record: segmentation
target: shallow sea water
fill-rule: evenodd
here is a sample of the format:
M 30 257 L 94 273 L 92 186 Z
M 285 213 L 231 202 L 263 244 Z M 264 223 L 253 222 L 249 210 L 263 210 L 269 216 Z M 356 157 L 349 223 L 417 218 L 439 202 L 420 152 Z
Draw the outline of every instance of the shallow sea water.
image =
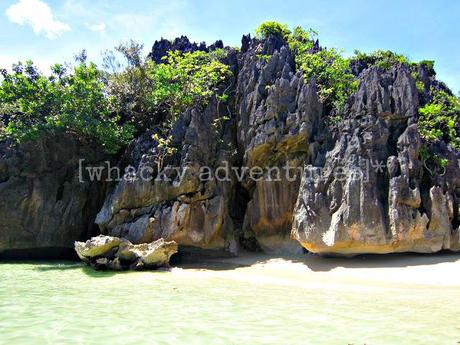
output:
M 217 344 L 368 344 L 458 344 L 460 340 L 460 292 L 458 288 L 446 287 L 439 289 L 413 286 L 365 289 L 295 286 L 234 279 L 230 276 L 194 273 L 188 270 L 174 269 L 170 272 L 130 272 L 126 273 L 96 272 L 77 263 L 4 263 L 0 264 L 0 344 Z

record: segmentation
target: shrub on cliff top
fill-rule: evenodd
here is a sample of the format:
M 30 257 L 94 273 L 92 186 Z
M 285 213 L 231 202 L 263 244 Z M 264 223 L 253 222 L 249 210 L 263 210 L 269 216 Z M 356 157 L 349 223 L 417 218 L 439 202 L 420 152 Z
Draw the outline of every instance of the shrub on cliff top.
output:
M 318 33 L 312 29 L 306 30 L 299 26 L 295 27 L 291 32 L 286 25 L 271 21 L 261 24 L 256 30 L 256 35 L 261 38 L 265 38 L 271 34 L 277 35 L 286 40 L 291 50 L 293 51 L 296 65 L 303 73 L 305 80 L 315 79 L 321 100 L 338 114 L 340 114 L 348 98 L 357 88 L 357 82 L 350 69 L 349 60 L 345 58 L 335 49 L 327 49 L 323 48 L 316 51 L 312 49 L 314 45 L 314 40 Z
M 303 73 L 306 80 L 314 78 L 317 84 L 319 96 L 322 101 L 332 106 L 337 112 L 341 112 L 349 96 L 356 91 L 357 86 L 357 82 L 355 78 L 351 73 L 348 60 L 344 58 L 334 49 L 323 49 L 314 54 L 308 53 L 296 55 L 296 63 Z
M 296 65 L 303 73 L 305 80 L 313 78 L 316 82 L 320 99 L 334 110 L 339 117 L 348 98 L 357 88 L 357 81 L 351 72 L 349 60 L 343 57 L 337 50 L 333 49 L 320 48 L 318 51 L 313 51 L 314 38 L 318 35 L 313 29 L 305 30 L 300 27 L 296 27 L 293 31 L 288 40 L 289 46 L 294 51 Z
M 355 56 L 351 59 L 356 60 L 361 62 L 368 66 L 372 66 L 374 65 L 386 70 L 390 69 L 393 65 L 404 64 L 410 66 L 411 64 L 409 60 L 406 56 L 387 50 L 377 50 L 369 54 L 358 51 L 360 50 L 355 50 Z
M 290 36 L 291 32 L 286 24 L 282 24 L 278 22 L 274 21 L 266 21 L 261 24 L 257 27 L 255 31 L 256 37 L 263 39 L 268 37 L 269 35 L 273 35 L 286 39 Z
M 194 106 L 198 106 L 208 101 L 211 96 L 217 93 L 219 84 L 226 80 L 231 74 L 229 67 L 218 60 L 215 54 L 206 53 L 201 51 L 182 53 L 178 51 L 168 52 L 168 56 L 164 58 L 166 64 L 157 65 L 152 76 L 159 79 L 156 84 L 159 86 L 155 96 L 158 103 L 164 103 L 169 105 L 171 114 L 176 115 L 188 108 Z M 172 87 L 164 88 L 165 85 L 171 85 L 172 82 L 177 87 Z
M 428 73 L 428 75 L 434 77 L 436 74 L 434 67 L 434 63 L 436 63 L 432 60 L 423 60 L 419 62 L 419 65 L 423 66 L 426 70 Z
M 290 49 L 295 53 L 293 54 L 298 54 L 302 55 L 310 52 L 313 47 L 314 41 L 318 34 L 315 30 L 311 29 L 306 30 L 299 26 L 298 26 L 293 29 L 291 34 L 288 37 L 288 42 Z

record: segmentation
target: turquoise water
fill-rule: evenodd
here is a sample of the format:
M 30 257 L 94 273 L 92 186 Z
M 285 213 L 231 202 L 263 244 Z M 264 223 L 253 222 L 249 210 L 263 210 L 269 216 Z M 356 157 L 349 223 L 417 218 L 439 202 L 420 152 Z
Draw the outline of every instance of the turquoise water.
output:
M 108 272 L 95 272 L 76 263 L 61 263 L 11 264 L 0 264 L 0 344 L 7 344 L 328 344 L 456 344 L 460 339 L 460 291 L 454 288 L 432 289 L 413 287 L 372 289 L 310 288 L 258 283 L 200 274 L 181 274 L 181 269 L 170 272 L 135 272 L 116 274 Z

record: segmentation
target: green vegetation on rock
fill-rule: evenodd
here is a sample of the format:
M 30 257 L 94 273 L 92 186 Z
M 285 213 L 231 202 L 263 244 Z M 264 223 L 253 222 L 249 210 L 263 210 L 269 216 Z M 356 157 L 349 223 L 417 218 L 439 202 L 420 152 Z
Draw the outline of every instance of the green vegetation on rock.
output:
M 428 91 L 432 100 L 419 108 L 419 117 L 417 121 L 418 127 L 421 135 L 428 143 L 432 143 L 438 140 L 442 140 L 456 149 L 460 151 L 460 102 L 458 98 L 441 89 L 433 88 L 426 90 L 425 82 L 423 82 L 419 73 L 419 68 L 423 67 L 430 78 L 436 75 L 434 68 L 434 61 L 428 60 L 423 60 L 418 63 L 411 62 L 407 57 L 390 51 L 377 51 L 371 54 L 367 54 L 356 51 L 354 59 L 363 63 L 369 66 L 376 66 L 385 70 L 388 70 L 394 66 L 400 64 L 406 65 L 411 71 L 411 75 L 415 82 L 419 96 Z M 444 158 L 435 157 L 431 159 L 438 166 L 442 167 L 445 165 Z
M 271 35 L 275 35 L 285 40 L 293 52 L 297 68 L 301 70 L 306 80 L 315 79 L 321 100 L 332 109 L 332 114 L 329 118 L 330 124 L 341 120 L 344 106 L 351 94 L 356 91 L 358 83 L 355 76 L 351 73 L 350 63 L 359 62 L 366 68 L 374 66 L 386 71 L 398 65 L 405 65 L 410 69 L 420 95 L 426 92 L 425 85 L 419 74 L 419 68 L 423 67 L 427 72 L 429 77 L 435 77 L 434 61 L 424 60 L 417 63 L 411 62 L 406 56 L 390 51 L 378 50 L 371 53 L 365 53 L 355 50 L 355 55 L 349 59 L 344 58 L 340 53 L 334 49 L 314 48 L 314 40 L 318 34 L 313 30 L 305 30 L 300 27 L 296 27 L 291 31 L 286 24 L 269 21 L 261 24 L 256 30 L 256 36 L 263 39 Z M 433 100 L 419 109 L 418 125 L 422 137 L 429 142 L 442 140 L 458 150 L 460 149 L 460 100 L 444 91 L 431 89 L 430 93 Z
M 20 143 L 37 138 L 45 132 L 67 131 L 96 142 L 109 153 L 116 153 L 127 144 L 138 131 L 155 128 L 158 142 L 169 146 L 172 141 L 168 133 L 177 117 L 187 109 L 205 106 L 213 96 L 221 102 L 226 102 L 228 98 L 223 86 L 232 74 L 230 66 L 226 64 L 228 49 L 215 49 L 209 52 L 199 51 L 190 52 L 170 51 L 159 64 L 142 55 L 143 46 L 133 41 L 115 47 L 114 52 L 106 52 L 103 68 L 99 68 L 93 63 L 87 63 L 85 53 L 78 57 L 75 65 L 54 64 L 49 75 L 41 74 L 31 61 L 14 65 L 12 71 L 1 70 L 0 97 L 0 138 L 9 137 Z M 329 123 L 341 121 L 348 98 L 357 90 L 358 81 L 350 66 L 357 62 L 360 69 L 375 66 L 385 71 L 402 64 L 409 68 L 420 96 L 426 103 L 419 110 L 418 126 L 422 136 L 428 143 L 440 140 L 460 150 L 460 103 L 458 98 L 449 93 L 447 88 L 429 88 L 430 78 L 434 80 L 434 62 L 429 60 L 413 63 L 405 56 L 389 51 L 378 50 L 372 53 L 355 52 L 353 58 L 345 58 L 339 50 L 318 47 L 317 32 L 311 29 L 306 30 L 298 26 L 290 30 L 286 24 L 269 21 L 260 25 L 256 30 L 256 36 L 260 39 L 266 39 L 273 35 L 283 39 L 292 51 L 297 71 L 301 71 L 306 81 L 315 80 L 320 99 L 325 104 Z M 258 52 L 257 59 L 268 63 L 271 57 Z M 117 60 L 116 54 L 122 54 L 122 63 Z
M 287 40 L 291 33 L 287 25 L 274 21 L 266 21 L 259 25 L 256 29 L 255 33 L 257 38 L 264 39 L 266 38 L 270 35 L 275 35 Z
M 286 40 L 290 48 L 294 54 L 296 66 L 303 72 L 304 77 L 307 81 L 313 78 L 317 85 L 319 95 L 322 101 L 334 109 L 336 113 L 339 117 L 348 98 L 352 93 L 356 91 L 358 83 L 351 72 L 349 60 L 343 57 L 338 50 L 322 48 L 317 51 L 313 51 L 314 41 L 318 33 L 312 29 L 306 30 L 299 26 L 290 31 L 286 25 L 271 21 L 261 24 L 256 30 L 256 37 L 265 38 L 269 35 L 276 35 Z
M 456 149 L 460 151 L 460 100 L 455 96 L 449 94 L 445 91 L 431 88 L 432 101 L 428 103 L 419 109 L 419 114 L 418 125 L 421 136 L 429 142 L 433 142 L 437 140 L 442 140 Z
M 355 50 L 355 56 L 351 59 L 361 62 L 368 66 L 376 66 L 384 70 L 388 70 L 392 67 L 399 64 L 403 64 L 408 66 L 411 64 L 409 60 L 406 56 L 387 50 L 388 51 L 380 50 L 375 51 L 369 54 L 358 51 L 360 50 Z
M 127 63 L 127 67 L 120 71 L 113 67 L 119 65 L 115 60 L 113 53 L 106 55 L 106 67 L 112 66 L 111 71 L 108 78 L 108 87 L 109 93 L 114 95 L 117 102 L 118 111 L 123 115 L 127 122 L 135 124 L 139 128 L 143 128 L 167 121 L 171 122 L 182 112 L 188 108 L 204 105 L 211 96 L 217 93 L 219 85 L 229 77 L 231 73 L 228 66 L 221 62 L 226 56 L 226 52 L 222 48 L 208 53 L 200 51 L 183 53 L 176 51 L 170 51 L 168 55 L 163 58 L 163 63 L 157 64 L 149 59 L 142 59 L 141 54 L 142 46 L 132 41 L 116 48 L 124 57 Z
M 173 119 L 187 108 L 202 105 L 213 95 L 217 93 L 217 88 L 231 73 L 228 66 L 219 61 L 225 57 L 225 52 L 221 50 L 206 53 L 201 51 L 182 53 L 178 51 L 172 51 L 163 58 L 164 63 L 157 64 L 149 59 L 142 59 L 141 54 L 142 47 L 133 41 L 115 48 L 126 58 L 127 66 L 123 71 L 112 70 L 108 78 L 108 89 L 110 94 L 114 95 L 117 101 L 118 111 L 125 117 L 127 121 L 141 127 L 152 125 L 168 119 Z M 114 55 L 108 55 L 106 65 L 114 65 Z
M 436 73 L 434 69 L 434 61 L 432 60 L 423 60 L 419 62 L 418 65 L 423 66 L 426 70 L 428 72 L 429 76 L 433 76 L 432 77 L 436 75 Z
M 303 73 L 307 80 L 314 78 L 317 84 L 320 99 L 327 104 L 331 104 L 338 112 L 341 112 L 349 96 L 356 91 L 358 83 L 354 76 L 351 73 L 348 60 L 342 57 L 340 53 L 334 49 L 323 49 L 313 54 L 298 54 L 296 57 L 296 63 Z
M 427 144 L 423 144 L 420 148 L 419 155 L 422 162 L 425 168 L 429 171 L 431 175 L 440 174 L 444 174 L 449 161 L 448 159 L 432 151 Z

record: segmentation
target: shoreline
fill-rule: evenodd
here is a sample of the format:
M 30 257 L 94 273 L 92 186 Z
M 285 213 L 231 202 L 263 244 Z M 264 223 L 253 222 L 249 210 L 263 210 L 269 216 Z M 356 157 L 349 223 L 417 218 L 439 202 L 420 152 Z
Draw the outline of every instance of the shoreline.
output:
M 352 258 L 340 257 L 325 257 L 314 254 L 284 255 L 273 255 L 261 253 L 243 252 L 237 257 L 227 257 L 208 255 L 188 255 L 171 264 L 171 269 L 136 271 L 112 272 L 113 275 L 122 275 L 130 273 L 143 273 L 148 275 L 157 273 L 171 274 L 195 278 L 201 275 L 205 278 L 216 278 L 253 283 L 316 289 L 321 288 L 336 288 L 354 290 L 395 288 L 400 289 L 405 287 L 416 288 L 445 289 L 460 288 L 460 252 L 445 252 L 431 254 L 401 253 L 380 255 L 376 254 L 359 255 Z M 83 267 L 83 263 L 78 260 L 36 260 L 32 259 L 22 260 L 8 259 L 10 260 L 0 260 L 0 264 L 39 264 L 46 263 L 52 266 L 65 262 L 72 266 Z M 87 266 L 90 271 L 98 272 Z
M 200 262 L 191 262 L 187 260 L 172 266 L 171 274 L 190 275 L 201 274 L 205 276 L 258 283 L 266 283 L 272 285 L 289 285 L 308 288 L 325 288 L 323 287 L 356 289 L 369 288 L 402 288 L 406 286 L 424 288 L 460 288 L 460 253 L 445 252 L 436 254 L 414 254 L 410 253 L 385 255 L 364 255 L 351 258 L 322 257 L 312 254 L 293 256 L 274 256 L 259 254 L 246 253 L 238 257 L 226 258 L 210 258 Z

